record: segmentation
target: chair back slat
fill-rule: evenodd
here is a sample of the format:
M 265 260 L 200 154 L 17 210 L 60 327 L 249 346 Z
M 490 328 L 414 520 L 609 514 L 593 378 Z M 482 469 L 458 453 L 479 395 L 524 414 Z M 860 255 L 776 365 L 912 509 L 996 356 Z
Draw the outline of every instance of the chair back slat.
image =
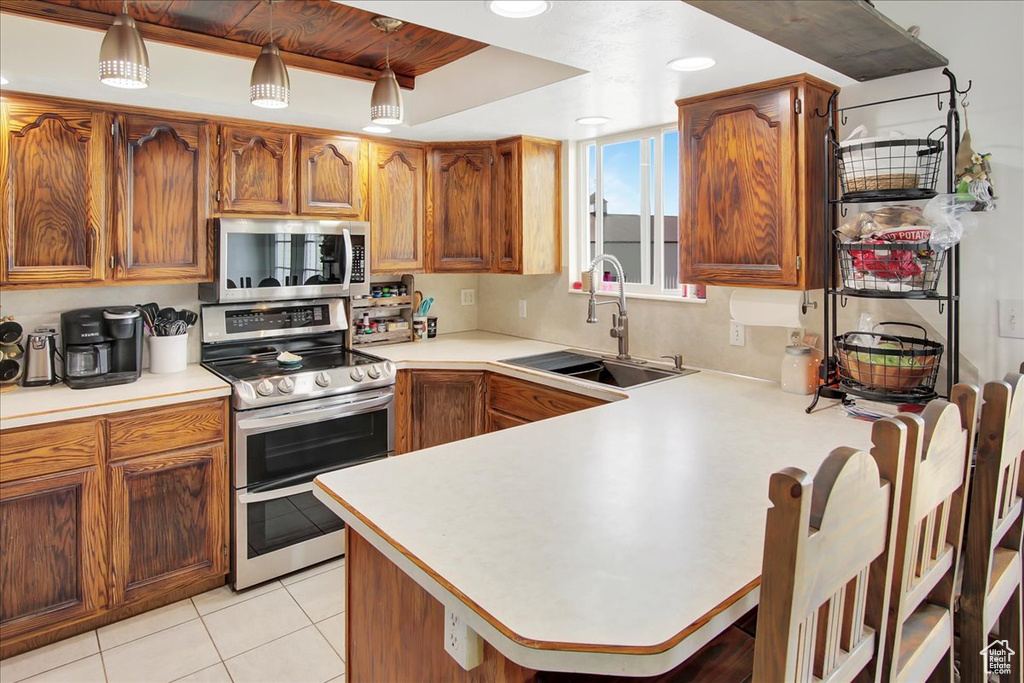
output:
M 920 416 L 902 413 L 895 418 L 907 427 L 907 445 L 905 449 L 900 508 L 897 517 L 891 604 L 881 660 L 882 680 L 897 680 L 901 650 L 912 645 L 903 641 L 904 625 L 922 603 L 926 602 L 949 610 L 951 619 L 957 564 L 965 511 L 964 500 L 968 480 L 974 418 L 977 402 L 977 388 L 958 384 L 951 393 L 952 402 L 932 400 Z M 953 643 L 951 638 L 945 649 L 945 657 L 950 657 Z M 935 656 L 944 651 L 928 650 Z
M 890 573 L 891 519 L 900 492 L 891 482 L 900 480 L 902 455 L 905 448 L 906 427 L 894 419 L 878 421 L 873 431 L 874 448 L 870 454 L 848 448 L 833 449 L 812 480 L 801 470 L 790 468 L 773 474 L 768 492 L 773 506 L 768 512 L 755 657 L 754 682 L 809 683 L 814 680 L 851 681 L 874 658 L 876 641 L 884 631 Z

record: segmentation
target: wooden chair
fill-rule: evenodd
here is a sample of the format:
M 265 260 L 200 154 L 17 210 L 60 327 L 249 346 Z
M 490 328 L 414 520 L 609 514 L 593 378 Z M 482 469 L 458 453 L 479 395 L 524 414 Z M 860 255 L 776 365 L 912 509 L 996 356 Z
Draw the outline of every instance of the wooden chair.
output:
M 1022 640 L 1022 568 L 1021 555 L 1024 484 L 1022 453 L 1024 449 L 1024 374 L 1011 373 L 1002 381 L 985 384 L 979 431 L 979 443 L 966 540 L 960 629 L 961 633 L 960 671 L 963 683 L 982 683 L 987 680 L 982 651 L 990 645 L 989 635 L 998 624 L 998 639 L 1006 641 L 1015 654 L 1010 658 L 1012 669 L 1008 681 L 1021 682 L 1021 659 L 1024 655 Z
M 890 550 L 895 540 L 894 512 L 899 509 L 903 462 L 908 428 L 898 420 L 886 419 L 875 423 L 871 455 L 846 447 L 833 450 L 812 480 L 800 469 L 787 469 L 772 475 L 768 494 L 774 506 L 768 511 L 759 613 L 756 633 L 753 683 L 780 683 L 820 681 L 850 681 L 862 674 L 874 679 L 880 643 L 884 642 L 893 560 Z
M 952 404 L 943 400 L 930 401 L 921 417 L 903 412 L 895 417 L 907 426 L 907 438 L 893 558 L 890 605 L 881 661 L 881 681 L 923 681 L 931 677 L 951 682 L 953 678 L 954 639 L 954 593 L 962 541 L 978 393 L 974 386 L 957 384 L 951 393 Z

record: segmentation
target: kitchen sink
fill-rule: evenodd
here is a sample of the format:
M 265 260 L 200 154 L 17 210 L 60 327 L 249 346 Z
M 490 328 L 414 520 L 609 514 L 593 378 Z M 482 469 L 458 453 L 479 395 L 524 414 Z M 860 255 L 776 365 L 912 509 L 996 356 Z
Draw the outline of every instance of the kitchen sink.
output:
M 568 350 L 502 360 L 501 362 L 513 365 L 535 369 L 594 382 L 609 386 L 624 388 L 634 387 L 683 376 L 697 372 L 690 369 L 677 370 L 603 357 L 576 350 Z

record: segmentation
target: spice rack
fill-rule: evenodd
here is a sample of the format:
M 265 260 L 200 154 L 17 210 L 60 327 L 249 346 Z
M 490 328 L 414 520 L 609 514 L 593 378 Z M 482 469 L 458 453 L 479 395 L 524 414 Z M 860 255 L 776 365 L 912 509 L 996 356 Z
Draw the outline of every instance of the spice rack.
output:
M 413 294 L 415 290 L 414 277 L 410 275 L 402 275 L 399 280 L 373 283 L 372 288 L 386 287 L 391 291 L 397 291 L 398 286 L 403 286 L 408 294 L 376 297 L 350 298 L 347 306 L 350 326 L 346 344 L 348 348 L 355 349 L 381 345 L 409 342 L 413 340 Z M 359 323 L 365 318 L 377 325 L 387 325 L 389 321 L 406 326 L 405 329 L 385 330 L 366 333 L 357 331 Z
M 828 208 L 824 225 L 827 249 L 825 257 L 824 338 L 823 384 L 818 387 L 806 412 L 811 413 L 820 398 L 845 399 L 850 396 L 891 403 L 922 403 L 938 396 L 933 389 L 910 390 L 898 383 L 891 387 L 883 381 L 881 389 L 872 387 L 874 380 L 866 384 L 840 372 L 840 355 L 843 351 L 838 324 L 838 309 L 846 307 L 851 299 L 872 298 L 934 300 L 946 323 L 946 391 L 950 390 L 959 377 L 959 306 L 960 294 L 959 245 L 953 245 L 946 257 L 944 277 L 940 278 L 941 264 L 936 264 L 938 271 L 932 273 L 934 280 L 944 282 L 944 291 L 936 291 L 936 281 L 920 290 L 887 292 L 852 288 L 843 276 L 850 265 L 842 262 L 844 251 L 836 236 L 838 213 L 846 217 L 848 205 L 925 199 L 935 195 L 935 191 L 923 192 L 916 189 L 865 188 L 853 187 L 847 182 L 840 184 L 840 176 L 845 170 L 837 137 L 837 118 L 846 125 L 846 111 L 915 99 L 935 98 L 941 112 L 944 98 L 949 98 L 945 124 L 935 128 L 941 135 L 920 142 L 935 145 L 944 141 L 946 169 L 946 192 L 953 193 L 955 181 L 955 158 L 960 136 L 960 119 L 956 99 L 971 89 L 958 90 L 955 75 L 947 68 L 941 72 L 948 80 L 948 89 L 837 108 L 838 91 L 832 94 L 825 112 L 814 111 L 814 115 L 828 118 L 830 124 L 826 134 L 826 180 L 823 200 Z M 880 353 L 877 349 L 868 349 L 869 356 Z M 898 366 L 886 371 L 899 375 Z M 865 252 L 865 247 L 859 245 L 856 251 Z M 932 153 L 930 146 L 925 152 Z

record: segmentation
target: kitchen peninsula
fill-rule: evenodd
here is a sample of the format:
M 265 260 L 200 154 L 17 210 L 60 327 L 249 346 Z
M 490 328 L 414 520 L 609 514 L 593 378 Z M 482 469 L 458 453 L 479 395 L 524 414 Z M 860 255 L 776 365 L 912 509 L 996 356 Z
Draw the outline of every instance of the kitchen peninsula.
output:
M 499 680 L 512 672 L 528 680 L 534 671 L 577 671 L 645 676 L 665 672 L 682 662 L 757 604 L 769 475 L 789 465 L 813 472 L 832 448 L 842 445 L 868 448 L 871 428 L 829 407 L 805 416 L 802 397 L 782 394 L 774 383 L 706 371 L 628 390 L 603 390 L 609 404 L 320 476 L 316 494 L 349 524 L 347 556 L 347 674 L 350 680 Z M 431 343 L 398 345 L 380 350 L 402 369 L 481 369 L 598 395 L 590 384 L 507 366 L 500 359 L 560 349 L 555 345 L 483 333 L 452 334 Z M 474 661 L 477 633 L 482 640 L 482 662 Z M 454 657 L 473 667 L 465 673 Z

